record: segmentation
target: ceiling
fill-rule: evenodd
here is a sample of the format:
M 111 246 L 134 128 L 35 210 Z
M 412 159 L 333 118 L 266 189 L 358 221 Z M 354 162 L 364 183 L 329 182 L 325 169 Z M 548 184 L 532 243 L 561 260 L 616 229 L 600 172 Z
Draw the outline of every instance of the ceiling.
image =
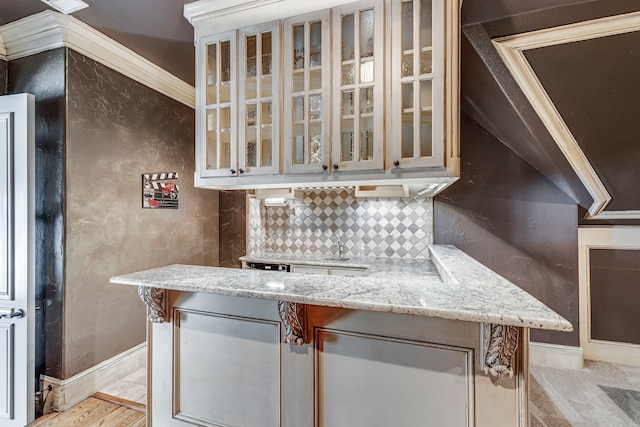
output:
M 195 0 L 85 0 L 91 7 L 71 14 L 76 18 L 104 33 L 149 60 L 188 83 L 194 86 L 195 74 L 195 52 L 193 42 L 193 28 L 183 16 L 183 5 Z M 463 25 L 473 23 L 492 21 L 537 10 L 577 3 L 582 3 L 588 0 L 464 0 L 462 14 Z M 0 0 L 0 26 L 51 8 L 39 0 Z
M 193 86 L 195 75 L 195 54 L 193 40 L 193 28 L 183 16 L 183 5 L 192 1 L 170 0 L 85 0 L 90 7 L 71 14 L 76 18 L 100 31 Z M 45 10 L 54 10 L 39 0 L 0 0 L 0 26 Z

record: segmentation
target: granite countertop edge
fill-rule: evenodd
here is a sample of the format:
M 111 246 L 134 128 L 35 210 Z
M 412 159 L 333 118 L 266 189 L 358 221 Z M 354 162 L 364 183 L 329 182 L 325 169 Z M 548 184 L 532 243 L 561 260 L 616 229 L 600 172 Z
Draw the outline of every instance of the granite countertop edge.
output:
M 210 293 L 231 296 L 267 299 L 306 304 L 443 318 L 447 319 L 500 324 L 513 326 L 563 331 L 574 330 L 570 323 L 522 289 L 483 266 L 453 246 L 433 245 L 429 248 L 431 258 L 444 280 L 435 280 L 433 276 L 407 275 L 396 277 L 392 273 L 378 277 L 342 277 L 322 275 L 311 275 L 255 270 L 246 270 L 176 264 L 111 278 L 111 283 L 182 291 Z

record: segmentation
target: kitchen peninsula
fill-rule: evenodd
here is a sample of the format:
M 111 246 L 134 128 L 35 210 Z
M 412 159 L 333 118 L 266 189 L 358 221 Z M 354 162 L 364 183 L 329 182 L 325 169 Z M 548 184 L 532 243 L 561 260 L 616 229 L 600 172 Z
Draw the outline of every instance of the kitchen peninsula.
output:
M 174 265 L 112 278 L 112 283 L 137 286 L 149 309 L 148 347 L 149 351 L 149 425 L 166 426 L 210 425 L 259 426 L 528 426 L 528 351 L 530 327 L 570 332 L 571 324 L 527 293 L 451 246 L 431 245 L 429 249 L 430 260 L 393 262 L 376 260 L 360 278 Z M 330 265 L 345 263 L 327 260 Z

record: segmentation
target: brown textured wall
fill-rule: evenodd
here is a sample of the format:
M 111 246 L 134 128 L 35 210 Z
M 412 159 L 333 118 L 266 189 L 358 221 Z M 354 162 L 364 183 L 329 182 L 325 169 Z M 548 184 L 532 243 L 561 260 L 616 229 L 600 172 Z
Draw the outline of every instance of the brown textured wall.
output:
M 436 243 L 455 245 L 491 269 L 527 291 L 570 321 L 574 327 L 573 333 L 532 330 L 532 341 L 579 346 L 578 321 L 577 222 L 578 216 L 576 204 L 542 175 L 463 113 L 461 123 L 461 179 L 436 197 L 434 205 L 434 239 Z
M 10 61 L 8 65 L 8 93 L 30 92 L 35 96 L 35 109 L 36 121 L 35 125 L 36 203 L 36 258 L 35 262 L 36 274 L 36 305 L 41 308 L 36 311 L 36 338 L 35 342 L 36 362 L 36 375 L 44 374 L 57 378 L 62 378 L 63 372 L 63 298 L 64 290 L 63 277 L 64 261 L 63 257 L 64 249 L 64 165 L 66 108 L 65 83 L 66 48 L 60 48 Z
M 589 249 L 589 271 L 591 318 L 591 339 L 628 343 L 640 345 L 640 331 L 638 327 L 640 323 L 640 312 L 637 307 L 640 300 L 640 250 L 602 249 Z
M 73 51 L 68 49 L 68 111 L 66 167 L 66 250 L 65 377 L 72 376 L 145 340 L 145 308 L 136 295 L 137 288 L 108 284 L 111 276 L 174 263 L 213 265 L 218 264 L 218 192 L 193 188 L 194 160 L 194 110 L 156 92 Z M 179 172 L 180 209 L 141 209 L 141 174 L 146 172 Z
M 221 191 L 219 197 L 219 220 L 220 234 L 219 267 L 240 268 L 241 266 L 240 257 L 247 254 L 247 233 L 246 229 L 247 213 L 247 196 L 245 191 Z
M 5 94 L 7 93 L 8 65 L 6 61 L 0 59 L 0 95 Z

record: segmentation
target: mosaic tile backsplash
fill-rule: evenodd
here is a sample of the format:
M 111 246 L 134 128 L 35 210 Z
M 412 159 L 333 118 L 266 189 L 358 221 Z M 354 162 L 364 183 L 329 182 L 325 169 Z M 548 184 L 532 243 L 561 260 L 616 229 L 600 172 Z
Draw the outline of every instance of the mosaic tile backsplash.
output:
M 306 191 L 303 200 L 290 201 L 288 206 L 281 207 L 265 206 L 264 202 L 251 198 L 249 202 L 249 218 L 248 249 L 250 254 L 262 252 L 338 255 L 337 238 L 341 239 L 345 246 L 345 255 L 350 256 L 405 258 L 428 258 L 427 246 L 433 241 L 433 206 L 431 198 L 390 200 L 391 199 L 372 200 L 356 199 L 354 189 L 342 189 L 337 191 L 317 190 Z

